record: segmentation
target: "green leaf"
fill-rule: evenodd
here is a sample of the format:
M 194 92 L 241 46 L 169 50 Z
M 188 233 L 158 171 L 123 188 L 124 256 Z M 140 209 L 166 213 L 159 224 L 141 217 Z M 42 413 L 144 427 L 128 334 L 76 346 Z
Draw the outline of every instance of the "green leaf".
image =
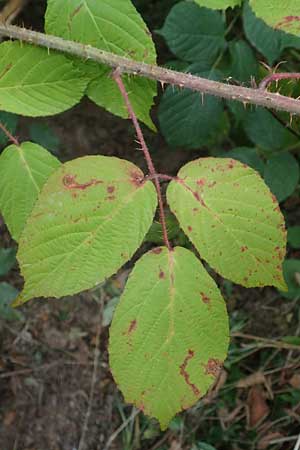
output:
M 162 227 L 161 223 L 158 221 L 154 221 L 149 230 L 145 238 L 146 243 L 147 242 L 151 242 L 160 245 L 164 243 L 164 239 Z M 167 215 L 166 216 L 166 225 L 168 234 L 168 238 L 171 240 L 175 238 L 181 231 L 179 227 L 178 223 L 176 219 L 173 215 L 169 214 Z
M 130 0 L 49 0 L 46 15 L 46 32 L 53 34 L 123 56 L 151 64 L 156 64 L 156 51 L 148 28 Z M 112 69 L 94 63 L 81 61 L 77 64 L 90 77 L 91 83 L 88 88 L 87 94 L 91 100 L 114 114 L 124 118 L 128 117 L 124 102 L 113 80 L 109 76 Z M 149 115 L 149 111 L 153 103 L 153 98 L 156 94 L 156 86 L 155 82 L 143 78 L 124 76 L 124 80 L 137 115 L 139 119 L 155 130 L 155 128 Z
M 15 133 L 18 121 L 18 116 L 10 113 L 4 112 L 0 112 L 0 121 L 7 129 L 13 136 Z M 1 129 L 0 131 L 0 146 L 2 146 L 6 145 L 8 141 L 8 138 Z
M 2 110 L 27 116 L 43 116 L 56 114 L 66 110 L 78 103 L 83 95 L 87 85 L 88 80 L 84 78 L 79 70 L 74 67 L 72 62 L 64 56 L 53 51 L 49 52 L 45 49 L 22 43 L 6 41 L 0 45 L 0 85 L 1 107 Z
M 10 321 L 15 320 L 22 320 L 23 316 L 21 312 L 17 311 L 11 307 L 12 303 L 18 295 L 19 291 L 9 284 L 3 281 L 0 285 L 0 318 Z
M 128 112 L 123 100 L 120 92 L 116 84 L 110 77 L 111 69 L 99 65 L 94 66 L 95 76 L 89 84 L 87 92 L 88 97 L 99 106 L 103 107 L 111 113 L 126 119 L 128 116 Z M 155 131 L 156 129 L 149 115 L 149 112 L 153 103 L 153 99 L 157 93 L 156 82 L 148 79 L 124 74 L 122 78 L 131 103 L 137 117 L 151 129 Z M 90 67 L 90 74 L 91 72 L 91 66 Z
M 288 292 L 283 292 L 284 296 L 290 299 L 296 299 L 296 298 L 300 299 L 300 259 L 289 259 L 284 261 L 283 266 L 283 271 L 285 280 L 288 287 Z
M 300 337 L 298 336 L 283 336 L 282 338 L 281 336 L 281 341 L 285 342 L 289 344 L 296 345 L 300 346 Z
M 284 220 L 275 197 L 271 193 L 259 175 L 252 169 L 236 160 L 223 158 L 201 158 L 185 165 L 178 173 L 178 179 L 170 182 L 167 192 L 167 197 L 171 210 L 176 216 L 182 228 L 199 252 L 201 257 L 219 273 L 226 278 L 248 287 L 271 285 L 284 289 L 285 285 L 282 274 L 282 263 L 285 255 L 286 235 Z
M 299 26 L 300 16 L 300 0 L 285 0 L 284 3 L 280 0 L 250 0 L 250 4 L 255 14 L 262 19 L 270 26 L 276 29 L 278 29 L 300 36 Z
M 232 7 L 238 6 L 241 4 L 241 0 L 194 0 L 195 2 L 201 6 L 203 6 L 212 9 L 226 9 L 229 7 L 234 8 Z
M 203 62 L 211 66 L 215 61 L 219 53 L 226 48 L 225 33 L 225 24 L 220 13 L 205 8 L 201 8 L 193 2 L 182 1 L 174 6 L 167 17 L 163 27 L 159 32 L 165 39 L 171 51 L 179 58 L 191 62 Z
M 292 248 L 299 249 L 300 247 L 300 226 L 292 226 L 288 228 L 287 238 L 288 242 Z
M 15 264 L 16 262 L 16 249 L 14 248 L 0 248 L 0 276 L 3 276 L 7 274 Z
M 283 154 L 275 155 L 267 161 L 265 168 L 264 177 L 266 183 L 270 189 L 276 197 L 279 203 L 281 202 L 289 197 L 295 190 L 298 184 L 299 180 L 299 165 L 295 157 L 289 153 L 285 153 Z
M 242 147 L 237 147 L 230 151 L 219 155 L 223 157 L 235 159 L 241 162 L 246 164 L 257 171 L 262 176 L 263 176 L 265 165 L 263 161 L 259 156 L 256 148 Z
M 0 210 L 12 236 L 17 242 L 26 222 L 38 197 L 40 190 L 52 172 L 53 172 L 60 166 L 60 162 L 46 150 L 40 146 L 29 142 L 24 142 L 20 146 L 12 145 L 6 148 L 2 153 L 0 157 Z
M 297 142 L 297 140 L 293 134 L 289 131 L 274 118 L 270 112 L 265 109 L 257 108 L 255 110 L 248 112 L 248 113 L 244 121 L 244 128 L 249 139 L 256 145 L 266 150 L 279 151 Z
M 225 304 L 215 283 L 192 252 L 181 247 L 176 247 L 172 252 L 163 247 L 158 247 L 144 255 L 136 264 L 130 276 L 120 302 L 116 309 L 110 331 L 109 353 L 112 372 L 127 402 L 133 403 L 148 415 L 156 417 L 164 430 L 176 413 L 193 405 L 199 398 L 203 396 L 214 381 L 226 356 L 229 339 L 228 321 Z
M 272 65 L 275 61 L 279 59 L 281 54 L 285 48 L 294 47 L 300 49 L 300 38 L 288 33 L 271 28 L 262 20 L 256 17 L 249 4 L 245 2 L 243 10 L 243 18 L 244 30 L 247 38 L 254 47 L 267 58 L 268 63 Z
M 229 43 L 229 49 L 231 58 L 231 62 L 230 75 L 236 80 L 243 82 L 247 82 L 250 84 L 251 79 L 256 78 L 258 73 L 258 63 L 253 51 L 250 46 L 246 42 L 242 40 L 237 41 Z
M 159 106 L 159 111 L 158 115 L 161 131 L 170 146 L 183 146 L 190 149 L 194 149 L 210 143 L 217 136 L 220 131 L 220 127 L 224 122 L 223 118 L 224 114 L 223 102 L 220 98 L 208 95 L 202 96 L 200 92 L 195 92 L 189 89 L 182 89 L 169 86 L 164 93 Z M 195 64 L 190 66 L 188 71 L 210 79 L 218 80 L 223 76 L 219 71 L 201 72 L 196 71 L 199 65 Z
M 143 240 L 152 222 L 157 203 L 155 188 L 151 181 L 144 181 L 144 176 L 138 167 L 127 161 L 112 157 L 98 156 L 88 156 L 65 163 L 47 181 L 34 208 L 21 237 L 17 256 L 25 282 L 25 287 L 18 304 L 35 297 L 59 297 L 73 294 L 92 287 L 102 282 L 113 274 L 126 262 L 130 259 Z

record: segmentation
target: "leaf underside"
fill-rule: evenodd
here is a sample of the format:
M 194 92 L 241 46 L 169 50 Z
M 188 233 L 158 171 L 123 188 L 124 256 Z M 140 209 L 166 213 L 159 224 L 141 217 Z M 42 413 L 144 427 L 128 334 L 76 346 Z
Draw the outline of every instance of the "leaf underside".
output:
M 61 164 L 54 156 L 42 147 L 36 144 L 29 142 L 25 142 L 18 146 L 12 145 L 6 148 L 2 153 L 0 157 L 0 211 L 4 218 L 12 237 L 17 241 L 33 208 L 42 187 L 49 177 Z
M 226 356 L 229 338 L 228 322 L 225 304 L 215 283 L 192 252 L 182 247 L 176 247 L 172 252 L 164 247 L 158 247 L 144 255 L 136 264 L 130 276 L 121 300 L 116 309 L 110 331 L 109 353 L 112 372 L 127 402 L 133 403 L 147 414 L 156 417 L 164 430 L 176 413 L 193 405 L 208 389 L 215 380 Z
M 152 222 L 157 203 L 157 199 L 155 189 L 151 181 L 144 182 L 144 176 L 138 167 L 127 161 L 112 157 L 98 156 L 88 156 L 65 163 L 50 177 L 44 187 L 22 234 L 17 257 L 26 283 L 19 304 L 35 297 L 59 297 L 76 293 L 95 286 L 117 271 L 123 264 L 129 260 L 140 245 Z
M 167 197 L 170 208 L 177 218 L 181 226 L 204 260 L 222 276 L 247 287 L 273 285 L 283 290 L 287 289 L 282 274 L 282 263 L 285 255 L 286 235 L 284 220 L 277 201 L 256 171 L 235 160 L 226 158 L 201 158 L 185 165 L 178 173 L 178 179 L 170 183 L 167 192 Z

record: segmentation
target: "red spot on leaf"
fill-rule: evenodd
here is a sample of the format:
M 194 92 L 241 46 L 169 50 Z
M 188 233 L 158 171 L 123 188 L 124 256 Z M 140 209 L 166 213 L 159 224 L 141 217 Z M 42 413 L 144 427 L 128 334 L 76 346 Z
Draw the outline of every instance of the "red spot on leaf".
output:
M 151 252 L 155 254 L 160 254 L 162 252 L 162 248 L 158 247 L 151 250 Z
M 194 395 L 198 397 L 200 394 L 200 392 L 196 385 L 191 382 L 189 373 L 186 370 L 189 362 L 194 356 L 194 351 L 189 349 L 188 352 L 188 353 L 183 362 L 180 366 L 180 374 L 184 379 L 186 383 L 192 390 L 194 394 Z
M 237 163 L 235 160 L 231 159 L 230 160 L 227 166 L 229 170 L 230 169 L 233 169 L 234 167 Z
M 84 183 L 77 183 L 76 180 L 76 175 L 70 175 L 68 174 L 63 177 L 62 181 L 64 186 L 68 189 L 72 190 L 73 189 L 84 190 L 92 186 L 99 185 L 97 184 L 101 184 L 104 182 L 102 180 L 92 179 L 88 182 Z
M 115 187 L 111 185 L 107 187 L 107 192 L 111 194 L 115 191 Z
M 210 358 L 205 366 L 205 374 L 211 375 L 216 378 L 222 368 L 223 364 L 223 362 L 217 359 L 211 358 L 211 360 Z
M 135 331 L 137 326 L 137 322 L 135 318 L 134 320 L 131 321 L 129 326 L 127 334 L 129 335 L 130 334 L 134 331 Z
M 295 22 L 300 22 L 300 16 L 296 16 L 291 15 L 283 17 L 283 19 L 275 25 L 275 28 L 287 28 L 291 26 Z
M 131 170 L 130 173 L 130 183 L 137 187 L 140 187 L 144 182 L 145 181 L 143 176 L 142 176 L 141 172 L 140 172 L 136 170 Z
M 159 274 L 159 278 L 161 279 L 165 279 L 166 276 L 165 275 L 164 271 L 160 270 Z
M 190 233 L 193 229 L 191 226 L 188 226 L 187 228 Z
M 206 179 L 204 178 L 199 179 L 197 181 L 197 185 L 202 186 L 204 186 L 206 183 Z
M 200 294 L 202 301 L 206 304 L 210 304 L 211 300 L 204 292 L 200 292 Z

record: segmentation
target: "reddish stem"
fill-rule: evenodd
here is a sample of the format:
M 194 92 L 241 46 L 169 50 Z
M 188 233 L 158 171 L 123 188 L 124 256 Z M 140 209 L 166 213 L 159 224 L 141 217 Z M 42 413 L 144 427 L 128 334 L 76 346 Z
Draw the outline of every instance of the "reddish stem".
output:
M 20 144 L 18 140 L 13 136 L 5 126 L 5 125 L 0 122 L 0 128 L 4 133 L 7 137 L 9 141 L 10 141 L 17 146 L 20 146 Z
M 172 251 L 172 247 L 169 241 L 167 230 L 163 201 L 159 179 L 160 178 L 157 173 L 154 166 L 149 150 L 146 143 L 139 123 L 132 106 L 127 92 L 121 77 L 120 70 L 116 69 L 113 73 L 113 78 L 117 84 L 121 94 L 124 100 L 130 117 L 133 123 L 139 143 L 141 144 L 141 148 L 144 154 L 145 159 L 147 163 L 148 169 L 150 174 L 150 178 L 152 178 L 156 189 L 158 198 L 159 210 L 160 222 L 162 227 L 164 242 L 169 251 Z
M 147 176 L 147 179 L 152 180 L 156 178 L 159 179 L 167 181 L 176 180 L 177 180 L 177 178 L 176 176 L 172 176 L 164 174 L 156 173 L 157 174 Z
M 263 89 L 263 90 L 267 88 L 269 84 L 275 81 L 277 81 L 285 79 L 300 79 L 300 73 L 274 73 L 269 75 L 262 80 L 259 85 L 259 89 Z

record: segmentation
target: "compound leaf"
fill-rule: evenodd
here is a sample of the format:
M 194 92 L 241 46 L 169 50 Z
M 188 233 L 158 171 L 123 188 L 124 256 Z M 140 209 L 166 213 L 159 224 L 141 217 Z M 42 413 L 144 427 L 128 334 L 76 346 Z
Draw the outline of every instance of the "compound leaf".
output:
M 214 63 L 217 56 L 226 46 L 225 36 L 225 24 L 219 11 L 213 11 L 205 8 L 201 8 L 193 2 L 182 1 L 175 5 L 167 17 L 163 27 L 159 32 L 165 39 L 171 51 L 179 58 L 191 62 L 203 62 L 206 64 Z
M 148 28 L 130 0 L 49 0 L 46 15 L 46 31 L 50 33 L 107 51 L 136 60 L 152 64 L 156 64 L 156 51 Z M 87 95 L 96 103 L 111 112 L 124 118 L 128 117 L 124 102 L 113 80 L 109 77 L 111 70 L 105 66 L 92 63 L 79 61 L 79 67 L 90 77 L 91 83 L 88 88 Z M 124 76 L 124 80 L 129 84 L 129 91 L 130 99 L 134 107 L 139 106 L 136 110 L 138 117 L 151 128 L 155 129 L 148 112 L 153 104 L 153 98 L 156 93 L 156 86 L 155 82 L 137 77 L 133 77 Z M 140 98 L 142 92 L 142 101 Z
M 300 20 L 300 0 L 285 0 L 283 3 L 282 0 L 250 0 L 250 4 L 253 10 L 258 17 L 262 19 L 270 26 L 276 29 L 282 30 L 300 36 L 300 30 L 299 26 Z
M 176 247 L 172 252 L 164 247 L 158 247 L 144 255 L 136 264 L 130 276 L 120 302 L 117 306 L 110 331 L 110 364 L 113 375 L 127 402 L 133 403 L 147 414 L 156 417 L 164 430 L 175 413 L 191 406 L 204 395 L 217 376 L 226 355 L 229 339 L 228 322 L 225 304 L 215 283 L 192 252 L 182 247 Z
M 167 191 L 168 202 L 172 211 L 176 216 L 182 228 L 205 260 L 221 275 L 235 282 L 248 287 L 273 285 L 281 289 L 286 289 L 282 273 L 282 263 L 285 255 L 286 235 L 284 220 L 275 197 L 271 193 L 258 174 L 252 169 L 236 160 L 224 158 L 202 158 L 186 164 L 179 172 L 177 180 L 171 181 Z
M 36 201 L 42 187 L 50 175 L 60 166 L 60 162 L 50 153 L 42 147 L 36 144 L 29 142 L 24 142 L 20 146 L 12 145 L 6 148 L 2 153 L 0 157 L 0 211 L 4 219 L 13 238 L 18 241 L 21 233 Z
M 34 297 L 59 297 L 76 293 L 95 286 L 117 271 L 122 265 L 130 259 L 143 240 L 152 222 L 157 203 L 155 188 L 151 181 L 144 181 L 144 176 L 138 167 L 127 161 L 112 157 L 98 156 L 88 156 L 65 163 L 49 178 L 43 189 L 21 236 L 17 257 L 25 280 L 25 288 L 17 303 L 22 303 Z
M 40 48 L 30 45 L 7 41 L 0 45 L 0 86 L 1 108 L 2 110 L 26 116 L 44 116 L 56 114 L 66 110 L 78 103 L 85 91 L 88 80 L 84 78 L 82 74 L 73 64 L 69 59 L 62 55 L 54 52 L 48 53 L 47 49 Z

